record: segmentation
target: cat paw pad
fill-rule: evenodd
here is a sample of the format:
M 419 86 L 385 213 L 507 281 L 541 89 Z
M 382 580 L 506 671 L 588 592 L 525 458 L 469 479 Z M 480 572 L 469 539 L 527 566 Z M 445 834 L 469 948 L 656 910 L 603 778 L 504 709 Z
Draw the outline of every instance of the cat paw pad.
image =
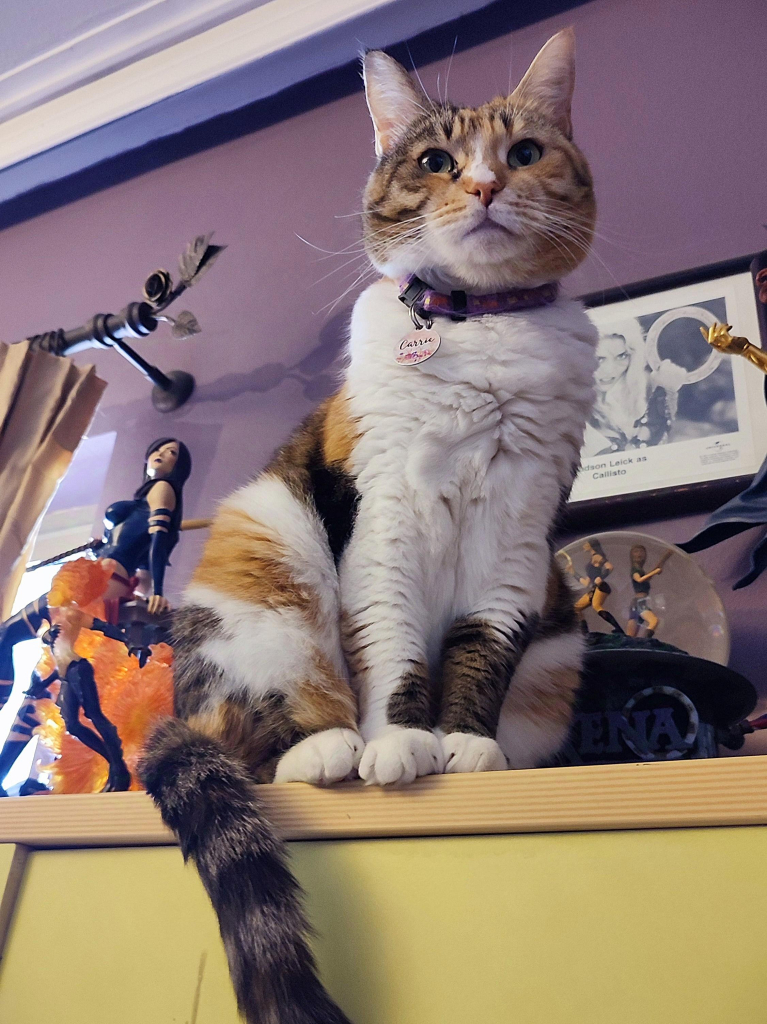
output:
M 463 733 L 448 733 L 442 740 L 442 748 L 445 759 L 445 773 L 458 773 L 508 770 L 507 760 L 500 747 L 494 739 Z
M 365 743 L 356 731 L 346 728 L 333 728 L 316 733 L 300 741 L 283 755 L 277 766 L 274 781 L 279 783 L 299 781 L 317 785 L 329 784 L 343 780 L 352 775 L 359 763 Z
M 393 726 L 389 731 L 367 743 L 359 768 L 359 775 L 367 784 L 390 785 L 411 783 L 419 776 L 442 773 L 444 761 L 439 740 L 431 731 Z

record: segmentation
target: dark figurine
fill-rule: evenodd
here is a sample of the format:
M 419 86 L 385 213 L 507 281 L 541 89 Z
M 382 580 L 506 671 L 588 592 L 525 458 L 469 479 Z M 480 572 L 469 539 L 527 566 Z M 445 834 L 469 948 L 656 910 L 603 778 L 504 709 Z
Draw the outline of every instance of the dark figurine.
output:
M 633 545 L 630 551 L 630 570 L 634 596 L 631 604 L 626 633 L 632 638 L 637 636 L 641 627 L 645 627 L 644 638 L 649 639 L 655 635 L 659 621 L 658 617 L 652 609 L 650 601 L 650 580 L 662 573 L 665 563 L 671 556 L 672 552 L 665 552 L 655 569 L 645 572 L 645 565 L 647 557 L 647 549 L 642 545 Z
M 99 559 L 111 559 L 116 565 L 112 578 L 120 592 L 107 592 L 107 600 L 128 600 L 137 591 L 147 598 L 147 608 L 151 615 L 168 611 L 169 604 L 163 593 L 164 576 L 171 552 L 178 541 L 182 517 L 182 489 L 191 471 L 191 456 L 186 446 L 174 438 L 161 438 L 149 446 L 145 458 L 144 480 L 132 499 L 113 503 L 105 512 L 106 535 L 97 550 Z
M 61 686 L 57 700 L 67 731 L 106 760 L 109 765 L 109 774 L 103 792 L 128 790 L 131 782 L 131 774 L 123 758 L 122 745 L 116 728 L 104 713 L 101 707 L 93 668 L 90 662 L 75 653 L 74 646 L 80 631 L 85 628 L 101 632 L 113 639 L 124 640 L 121 632 L 116 628 L 75 608 L 59 609 L 56 623 L 43 636 L 43 642 L 51 648 Z M 92 729 L 80 720 L 81 709 L 92 724 Z M 47 685 L 53 680 L 49 677 Z
M 603 607 L 607 598 L 611 593 L 611 588 L 606 581 L 613 569 L 613 565 L 608 561 L 600 542 L 594 538 L 583 543 L 583 549 L 589 553 L 589 559 L 584 570 L 585 575 L 578 578 L 580 582 L 587 590 L 576 602 L 574 607 L 579 614 L 590 606 L 604 620 L 608 622 L 617 632 L 624 632 L 613 615 Z
M 186 446 L 176 439 L 165 437 L 153 442 L 146 451 L 143 481 L 131 500 L 120 501 L 110 505 L 105 514 L 106 534 L 100 542 L 86 545 L 111 572 L 104 598 L 109 622 L 115 624 L 120 603 L 130 600 L 137 594 L 146 599 L 148 613 L 159 615 L 169 610 L 169 604 L 163 593 L 164 577 L 170 554 L 178 540 L 182 517 L 182 498 L 183 486 L 191 471 L 191 456 Z M 52 622 L 46 593 L 0 625 L 0 708 L 7 702 L 13 687 L 13 649 L 15 644 L 37 636 L 43 624 Z M 4 779 L 28 742 L 35 717 L 31 701 L 37 700 L 34 675 L 33 685 L 27 693 L 30 698 L 21 708 L 0 753 L 0 797 Z M 87 673 L 87 669 L 76 669 L 76 674 Z M 122 632 L 115 638 L 126 642 Z

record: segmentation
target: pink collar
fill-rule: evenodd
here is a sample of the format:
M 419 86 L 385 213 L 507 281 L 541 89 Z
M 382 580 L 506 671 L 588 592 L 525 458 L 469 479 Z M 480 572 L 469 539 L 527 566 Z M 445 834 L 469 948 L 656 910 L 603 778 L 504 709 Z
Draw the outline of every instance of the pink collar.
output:
M 516 289 L 495 293 L 478 295 L 468 294 L 463 291 L 453 291 L 448 295 L 431 289 L 414 274 L 399 283 L 400 292 L 399 299 L 411 310 L 411 314 L 422 315 L 428 319 L 434 315 L 448 316 L 456 320 L 492 314 L 506 313 L 551 304 L 557 298 L 559 287 L 556 281 L 536 287 Z

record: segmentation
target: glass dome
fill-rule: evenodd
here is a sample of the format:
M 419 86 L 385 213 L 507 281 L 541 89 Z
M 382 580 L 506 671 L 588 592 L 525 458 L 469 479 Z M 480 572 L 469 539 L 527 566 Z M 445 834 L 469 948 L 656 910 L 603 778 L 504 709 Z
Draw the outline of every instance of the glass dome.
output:
M 692 558 L 677 547 L 655 537 L 631 531 L 613 531 L 589 535 L 567 545 L 557 553 L 557 559 L 568 575 L 574 589 L 574 603 L 590 631 L 611 633 L 616 623 L 630 636 L 653 636 L 694 656 L 726 665 L 729 657 L 730 640 L 724 607 L 711 581 Z

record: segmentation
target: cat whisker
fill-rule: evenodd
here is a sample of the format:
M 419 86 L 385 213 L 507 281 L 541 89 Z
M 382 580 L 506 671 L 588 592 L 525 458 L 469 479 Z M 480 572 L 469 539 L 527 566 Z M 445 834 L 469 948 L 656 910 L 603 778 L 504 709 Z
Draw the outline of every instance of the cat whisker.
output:
M 334 275 L 339 273 L 346 268 L 358 262 L 363 259 L 367 259 L 367 253 L 361 253 L 356 255 L 342 264 L 334 268 L 312 283 L 311 287 L 315 287 Z
M 414 61 L 410 49 L 409 44 L 406 43 L 407 52 L 416 78 L 421 89 L 424 97 L 430 105 L 434 114 L 438 113 L 437 108 L 425 89 L 424 85 Z M 429 113 L 425 109 L 424 113 Z
M 323 248 L 311 242 L 296 232 L 295 237 L 308 246 L 313 249 L 329 256 L 336 256 L 344 254 L 344 250 L 336 251 Z
M 553 234 L 549 233 L 544 230 L 540 230 L 539 234 L 558 249 L 573 265 L 577 265 L 579 261 L 577 257 L 562 239 Z
M 577 217 L 569 218 L 560 214 L 553 214 L 542 208 L 532 207 L 526 203 L 524 211 L 516 210 L 517 216 L 534 214 L 533 218 L 528 219 L 528 226 L 535 226 L 541 221 L 563 229 L 568 229 L 573 233 L 579 235 L 584 243 L 592 239 L 598 239 L 617 248 L 623 248 L 627 251 L 632 251 L 618 244 L 600 231 L 592 228 L 589 222 Z
M 398 232 L 396 224 L 368 233 L 367 240 L 358 239 L 341 250 L 331 250 L 325 249 L 310 242 L 301 235 L 296 234 L 297 238 L 315 250 L 324 254 L 317 262 L 322 262 L 331 258 L 352 255 L 356 253 L 363 255 L 366 250 L 366 245 L 379 240 L 381 236 L 390 236 L 392 240 L 404 240 L 417 230 L 421 231 L 424 226 L 418 222 L 426 219 L 426 214 L 405 222 L 410 226 L 406 232 Z
M 589 222 L 588 218 L 581 217 L 569 208 L 568 204 L 562 201 L 548 199 L 544 204 L 539 204 L 534 201 L 526 201 L 526 206 L 544 213 L 549 213 L 555 216 L 561 216 L 570 222 L 586 226 Z M 639 252 L 643 251 L 627 246 L 623 246 L 619 243 L 626 240 L 631 236 L 616 231 L 600 223 L 599 228 L 594 230 L 594 237 L 599 238 L 612 245 L 622 248 L 628 252 Z M 561 207 L 561 214 L 553 207 Z
M 358 252 L 352 254 L 350 259 L 346 260 L 313 283 L 312 287 L 321 283 L 328 278 L 363 259 L 368 259 L 367 248 L 363 248 Z M 407 242 L 411 243 L 418 242 L 423 230 L 422 225 L 416 225 L 407 231 L 398 233 L 392 240 L 400 244 Z M 385 241 L 379 238 L 372 247 L 368 239 L 368 246 L 378 251 L 379 255 L 384 253 L 385 247 Z M 330 255 L 350 255 L 348 252 Z
M 622 284 L 617 278 L 611 269 L 593 247 L 586 246 L 581 240 L 573 239 L 576 243 L 587 249 L 585 261 L 594 260 L 599 263 L 609 276 L 617 288 L 623 288 Z M 559 244 L 563 237 L 568 237 L 560 232 L 557 240 L 553 235 L 548 235 L 550 241 L 554 244 Z
M 458 36 L 456 35 L 454 39 L 454 42 L 446 73 L 445 84 L 445 98 L 444 105 L 447 106 L 448 88 L 451 69 L 457 46 Z
M 322 307 L 318 312 L 318 314 L 324 313 L 328 314 L 333 311 L 342 300 L 360 285 L 372 274 L 376 273 L 375 268 L 371 265 L 363 270 L 355 279 L 336 299 Z

